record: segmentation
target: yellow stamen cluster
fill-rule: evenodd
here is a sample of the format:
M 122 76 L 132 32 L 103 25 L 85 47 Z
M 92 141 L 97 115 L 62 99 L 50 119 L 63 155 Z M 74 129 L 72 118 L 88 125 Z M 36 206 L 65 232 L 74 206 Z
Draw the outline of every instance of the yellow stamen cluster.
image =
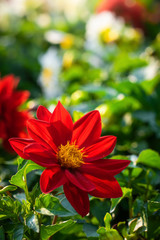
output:
M 64 49 L 68 49 L 72 47 L 74 43 L 74 39 L 72 35 L 67 34 L 63 39 L 61 43 L 61 47 Z
M 118 32 L 112 29 L 108 28 L 106 29 L 101 32 L 101 36 L 100 36 L 102 41 L 105 43 L 108 43 L 113 42 L 117 40 L 118 40 L 119 36 Z
M 46 87 L 50 85 L 49 84 L 53 75 L 53 71 L 52 70 L 48 68 L 44 68 L 42 72 L 43 82 Z
M 81 166 L 84 162 L 83 160 L 84 154 L 83 149 L 79 149 L 74 143 L 70 144 L 68 141 L 66 145 L 62 145 L 62 143 L 59 147 L 59 149 L 57 153 L 57 157 L 61 166 L 67 168 L 77 168 Z

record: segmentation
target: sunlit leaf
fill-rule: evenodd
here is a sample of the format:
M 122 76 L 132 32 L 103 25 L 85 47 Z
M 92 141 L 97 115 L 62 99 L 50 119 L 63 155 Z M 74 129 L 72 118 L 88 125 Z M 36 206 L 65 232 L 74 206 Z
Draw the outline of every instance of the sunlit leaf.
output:
M 106 229 L 106 230 L 110 230 L 111 226 L 110 228 L 110 223 L 112 219 L 111 215 L 108 213 L 107 212 L 104 218 L 104 221 Z
M 2 194 L 8 191 L 14 191 L 18 188 L 16 186 L 10 185 L 8 186 L 7 186 L 3 188 L 0 190 L 0 194 Z
M 25 177 L 23 176 L 25 176 L 30 172 L 34 170 L 40 169 L 43 170 L 44 168 L 29 160 L 28 160 L 26 164 L 14 175 L 12 177 L 10 181 L 10 183 L 15 185 L 23 189 L 25 189 L 25 185 L 26 185 L 25 181 Z
M 139 156 L 137 162 L 138 163 L 140 163 L 146 165 L 146 166 L 160 169 L 160 156 L 157 152 L 150 149 L 149 149 L 142 151 Z
M 69 211 L 63 207 L 60 203 L 59 199 L 50 195 L 51 194 L 41 194 L 40 196 L 36 198 L 35 204 L 35 208 L 36 212 L 40 213 L 44 215 L 52 216 L 57 215 L 62 217 L 75 215 L 75 214 Z
M 74 221 L 70 219 L 70 220 L 55 224 L 56 225 L 50 225 L 46 226 L 42 225 L 41 228 L 41 230 L 40 235 L 42 240 L 48 240 L 49 236 L 50 237 L 59 231 L 65 228 L 70 227 L 73 223 L 74 225 Z
M 39 225 L 38 218 L 36 214 L 32 214 L 26 218 L 26 224 L 28 227 L 29 228 L 33 230 L 33 231 L 38 233 L 39 231 Z

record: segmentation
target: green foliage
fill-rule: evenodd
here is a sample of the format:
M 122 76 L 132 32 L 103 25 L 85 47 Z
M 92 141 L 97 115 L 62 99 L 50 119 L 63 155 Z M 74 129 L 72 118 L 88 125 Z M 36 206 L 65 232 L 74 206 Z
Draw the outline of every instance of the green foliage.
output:
M 50 236 L 54 235 L 57 232 L 65 228 L 69 227 L 74 224 L 73 220 L 70 219 L 70 220 L 62 222 L 62 223 L 57 224 L 50 226 L 43 226 L 43 224 L 41 228 L 41 232 L 40 236 L 42 240 L 47 240 Z
M 148 150 L 145 150 L 141 152 L 137 161 L 137 163 L 141 163 L 148 166 L 148 167 L 152 167 L 155 168 L 160 169 L 160 157 L 158 153 L 150 149 L 146 149 Z
M 35 204 L 35 211 L 44 215 L 52 216 L 56 215 L 61 217 L 65 217 L 75 215 L 75 213 L 73 213 L 64 208 L 60 203 L 59 199 L 55 197 L 48 194 L 41 194 L 37 199 L 36 197 Z
M 14 175 L 12 177 L 10 181 L 10 183 L 15 185 L 23 189 L 24 190 L 25 190 L 26 184 L 26 175 L 30 172 L 34 170 L 41 169 L 39 170 L 43 170 L 44 168 L 38 165 L 31 161 L 27 161 L 27 163 Z
M 18 188 L 16 186 L 10 185 L 8 186 L 6 186 L 0 190 L 0 194 L 2 194 L 8 191 L 14 191 Z
M 112 240 L 116 239 L 119 240 L 123 240 L 123 239 L 120 235 L 116 229 L 111 229 L 110 224 L 110 223 L 112 219 L 111 215 L 108 212 L 105 216 L 104 220 L 105 226 L 106 227 L 101 227 L 96 231 L 100 234 L 100 238 L 98 239 L 103 240 Z

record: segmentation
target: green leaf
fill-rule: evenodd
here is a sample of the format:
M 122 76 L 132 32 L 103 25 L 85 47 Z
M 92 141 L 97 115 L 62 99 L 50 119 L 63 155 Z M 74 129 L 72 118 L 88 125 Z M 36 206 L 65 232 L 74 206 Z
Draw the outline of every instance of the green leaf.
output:
M 28 161 L 24 159 L 19 156 L 17 158 L 18 165 L 18 169 L 19 171 L 22 167 L 23 169 L 23 167 L 27 162 Z
M 39 187 L 39 185 L 37 182 L 32 189 L 31 193 L 30 191 L 30 196 L 32 200 L 33 204 L 34 204 L 35 200 L 39 195 L 40 197 L 41 191 Z
M 138 217 L 140 218 L 133 219 L 129 222 L 130 232 L 131 234 L 136 232 L 137 234 L 145 231 L 147 226 L 145 221 L 144 221 L 142 217 Z
M 65 209 L 67 210 L 71 213 L 73 214 L 71 215 L 77 215 L 77 213 L 73 207 L 71 205 L 67 199 L 64 194 L 60 194 L 62 195 L 56 196 L 59 198 L 60 202 Z
M 35 232 L 39 233 L 39 225 L 38 218 L 36 214 L 32 214 L 26 218 L 26 224 L 28 227 L 29 228 L 33 230 Z
M 74 213 L 70 212 L 61 205 L 59 199 L 56 197 L 52 196 L 49 194 L 41 194 L 37 199 L 36 197 L 35 204 L 35 208 L 36 212 L 41 213 L 41 214 L 50 216 L 57 215 L 61 217 L 65 217 L 75 215 Z
M 14 191 L 18 188 L 17 187 L 12 185 L 9 185 L 5 187 L 0 190 L 0 194 L 2 194 L 6 192 L 7 191 Z
M 147 64 L 146 60 L 134 56 L 134 57 L 130 55 L 126 52 L 120 52 L 120 53 L 115 59 L 113 67 L 115 72 L 120 72 L 122 73 L 136 68 L 145 66 Z
M 8 213 L 8 215 L 6 214 L 1 214 L 0 212 L 0 220 L 6 219 L 10 217 Z
M 2 226 L 0 226 L 0 238 L 1 240 L 5 240 L 5 235 L 4 230 Z
M 127 230 L 126 223 L 124 222 L 119 222 L 117 225 L 117 227 L 119 231 L 123 237 L 127 238 L 128 232 L 127 234 Z
M 21 203 L 19 201 L 15 200 L 15 201 L 11 198 L 8 196 L 0 195 L 0 219 L 3 220 L 1 219 L 13 218 L 17 217 L 21 210 Z
M 111 207 L 110 211 L 112 214 L 113 210 L 114 212 L 117 206 L 122 200 L 122 199 L 126 197 L 129 198 L 130 198 L 132 193 L 132 189 L 123 187 L 122 189 L 123 195 L 121 198 L 115 198 L 111 199 Z
M 138 219 L 136 218 L 134 219 L 132 219 L 131 222 L 130 220 L 128 224 L 129 224 L 130 231 L 131 235 L 133 233 L 136 226 L 137 222 Z
M 99 235 L 97 233 L 97 226 L 96 226 L 92 224 L 86 223 L 84 223 L 83 226 L 83 230 L 85 233 L 87 237 L 98 237 Z
M 19 200 L 22 204 L 23 200 L 27 201 L 26 200 L 26 196 L 25 193 L 18 193 L 13 195 L 15 199 Z
M 48 240 L 49 236 L 50 237 L 59 231 L 67 227 L 70 227 L 73 223 L 74 225 L 74 221 L 70 219 L 70 220 L 55 224 L 56 225 L 50 225 L 46 226 L 42 225 L 41 228 L 41 230 L 40 235 L 42 240 Z
M 24 191 L 25 189 L 26 184 L 25 181 L 25 176 L 30 172 L 34 170 L 40 169 L 43 170 L 44 168 L 29 160 L 28 160 L 26 164 L 14 175 L 12 177 L 10 181 L 10 183 L 15 185 L 23 189 Z
M 17 226 L 14 231 L 13 236 L 13 240 L 22 240 L 23 238 L 24 230 L 24 226 L 21 224 L 17 225 Z
M 134 200 L 133 207 L 133 212 L 134 216 L 137 216 L 140 212 L 142 215 L 142 211 L 144 210 L 144 201 L 141 199 L 137 198 Z
M 109 212 L 110 208 L 110 201 L 108 200 L 102 201 L 96 198 L 92 197 L 90 203 L 90 211 L 93 216 L 96 217 L 97 221 L 98 220 L 100 225 L 103 226 L 104 222 L 105 213 L 108 212 Z
M 104 227 L 102 227 L 97 230 L 98 235 L 99 233 L 100 235 L 99 239 L 102 240 L 123 240 L 123 239 L 120 235 L 116 229 L 111 229 L 107 231 Z
M 97 231 L 97 233 L 101 235 L 105 235 L 106 233 L 107 232 L 105 227 L 100 227 Z
M 135 166 L 135 169 L 134 167 L 131 173 L 131 177 L 135 179 L 136 178 L 142 173 L 143 169 Z
M 142 151 L 139 156 L 137 162 L 138 163 L 140 163 L 148 166 L 149 167 L 157 168 L 160 169 L 160 156 L 157 152 L 150 149 L 148 149 L 143 151 Z

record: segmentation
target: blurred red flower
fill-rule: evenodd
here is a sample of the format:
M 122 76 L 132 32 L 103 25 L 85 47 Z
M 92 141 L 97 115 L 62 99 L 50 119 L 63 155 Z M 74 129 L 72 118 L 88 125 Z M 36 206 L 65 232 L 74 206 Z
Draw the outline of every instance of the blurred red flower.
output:
M 113 12 L 118 16 L 122 16 L 125 20 L 127 23 L 131 23 L 135 27 L 143 29 L 144 27 L 144 22 L 147 15 L 147 12 L 144 6 L 138 2 L 133 0 L 102 0 L 99 5 L 98 5 L 96 10 L 98 14 L 99 13 L 105 11 L 109 11 Z
M 48 193 L 63 185 L 64 192 L 68 200 L 75 209 L 81 216 L 85 216 L 89 211 L 89 201 L 88 194 L 102 198 L 116 198 L 122 196 L 122 191 L 117 181 L 114 176 L 127 167 L 130 161 L 126 160 L 101 159 L 113 152 L 116 142 L 116 136 L 107 136 L 101 137 L 101 119 L 98 111 L 92 111 L 86 114 L 73 124 L 71 116 L 61 103 L 59 102 L 52 114 L 44 106 L 39 106 L 37 113 L 38 120 L 34 119 L 30 119 L 27 123 L 28 132 L 31 138 L 29 139 L 13 138 L 9 140 L 14 150 L 24 159 L 30 159 L 41 166 L 46 167 L 40 178 L 40 186 L 43 193 Z
M 3 146 L 6 150 L 14 152 L 10 145 L 8 141 L 9 138 L 14 137 L 26 137 L 27 135 L 25 130 L 26 128 L 26 122 L 30 116 L 30 114 L 26 111 L 20 111 L 19 106 L 25 102 L 28 98 L 30 94 L 28 91 L 20 91 L 16 90 L 19 80 L 12 75 L 7 75 L 0 80 L 0 138 L 2 141 Z

